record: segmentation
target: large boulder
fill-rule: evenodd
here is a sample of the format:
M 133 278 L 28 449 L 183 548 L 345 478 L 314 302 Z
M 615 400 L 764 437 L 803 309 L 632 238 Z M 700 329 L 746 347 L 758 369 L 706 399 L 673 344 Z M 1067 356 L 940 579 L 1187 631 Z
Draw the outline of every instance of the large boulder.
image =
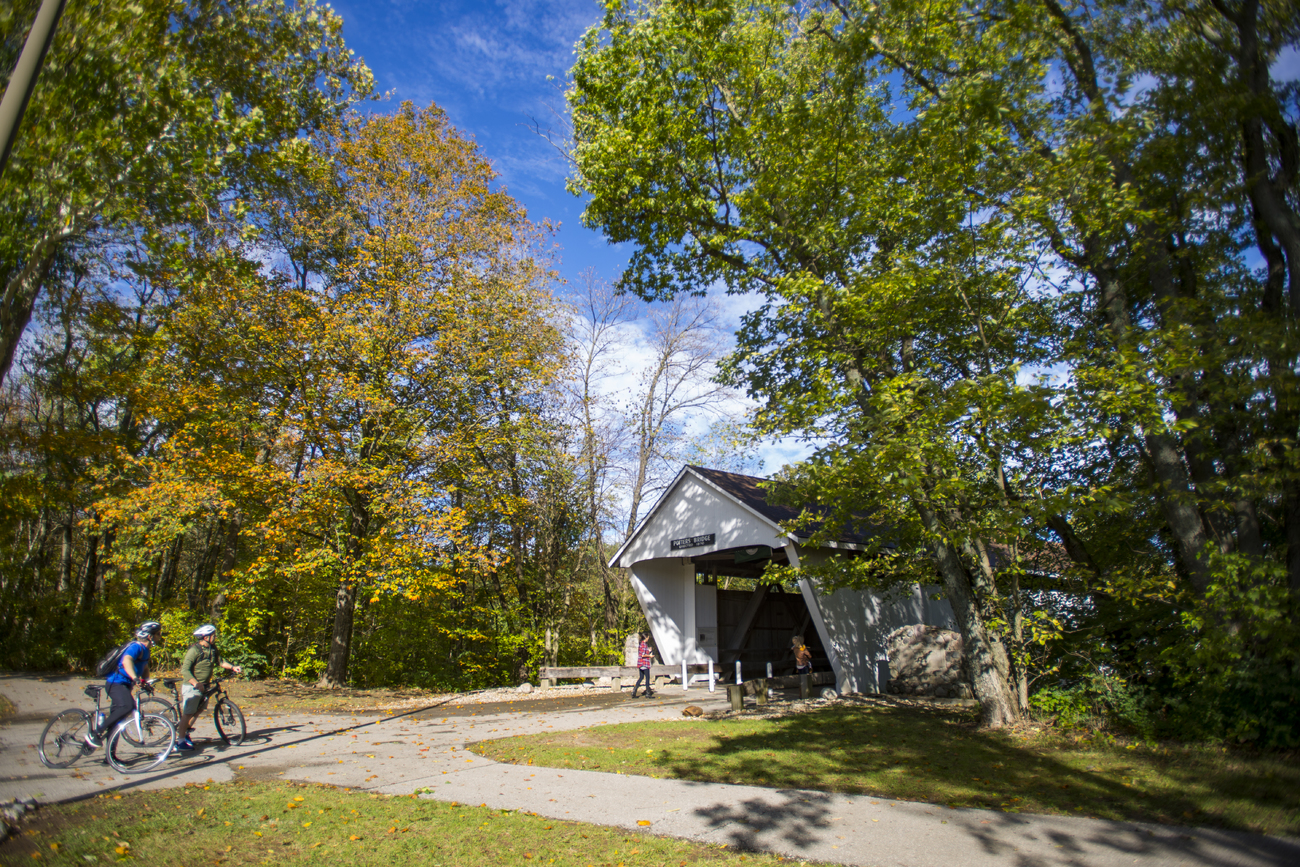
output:
M 962 639 L 959 633 L 937 627 L 918 624 L 899 628 L 890 633 L 886 639 L 890 678 L 885 686 L 888 693 L 902 695 L 925 695 L 943 697 L 967 697 L 972 694 L 969 685 L 969 678 L 965 670 Z

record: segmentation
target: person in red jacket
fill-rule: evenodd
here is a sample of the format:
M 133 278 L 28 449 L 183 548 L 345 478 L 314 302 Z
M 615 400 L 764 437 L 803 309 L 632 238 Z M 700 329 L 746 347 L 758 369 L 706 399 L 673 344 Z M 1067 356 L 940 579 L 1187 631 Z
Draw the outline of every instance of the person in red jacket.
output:
M 637 697 L 637 691 L 644 679 L 645 685 L 645 697 L 653 697 L 654 693 L 651 687 L 650 671 L 653 660 L 653 652 L 650 642 L 650 635 L 646 633 L 640 633 L 640 642 L 638 648 L 638 666 L 639 672 L 638 679 L 632 693 L 633 698 Z

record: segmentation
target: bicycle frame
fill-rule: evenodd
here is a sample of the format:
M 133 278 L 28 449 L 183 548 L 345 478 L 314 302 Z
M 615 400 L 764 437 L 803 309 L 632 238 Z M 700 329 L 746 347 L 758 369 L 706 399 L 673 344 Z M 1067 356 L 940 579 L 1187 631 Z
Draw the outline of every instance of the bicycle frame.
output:
M 199 706 L 194 712 L 193 716 L 196 720 L 208 707 L 211 700 L 215 697 L 218 701 L 229 694 L 224 687 L 225 677 L 214 679 L 204 691 Z M 168 678 L 163 683 L 170 686 L 179 717 L 183 706 L 183 699 L 181 693 L 181 686 L 186 681 Z

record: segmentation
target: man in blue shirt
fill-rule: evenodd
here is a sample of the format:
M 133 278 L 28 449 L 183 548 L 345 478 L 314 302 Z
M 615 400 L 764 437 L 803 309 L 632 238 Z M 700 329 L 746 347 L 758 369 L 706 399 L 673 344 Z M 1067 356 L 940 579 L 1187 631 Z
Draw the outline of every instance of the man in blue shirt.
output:
M 135 636 L 135 640 L 126 647 L 121 655 L 117 669 L 106 678 L 106 690 L 111 700 L 110 710 L 102 725 L 87 733 L 84 741 L 92 749 L 99 747 L 116 725 L 134 710 L 133 686 L 147 679 L 150 659 L 150 649 L 155 642 L 161 644 L 161 623 L 150 621 L 141 625 Z

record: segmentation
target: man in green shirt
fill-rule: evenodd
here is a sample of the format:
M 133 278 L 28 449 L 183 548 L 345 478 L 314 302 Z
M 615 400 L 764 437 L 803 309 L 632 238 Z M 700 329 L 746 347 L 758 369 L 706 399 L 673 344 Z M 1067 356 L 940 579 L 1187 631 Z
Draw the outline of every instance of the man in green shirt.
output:
M 194 632 L 194 641 L 184 656 L 181 666 L 182 685 L 181 690 L 182 702 L 180 724 L 177 730 L 176 750 L 193 750 L 194 746 L 188 735 L 194 718 L 201 708 L 205 692 L 214 671 L 218 667 L 239 674 L 243 669 L 221 659 L 220 654 L 215 647 L 216 627 L 206 623 Z

